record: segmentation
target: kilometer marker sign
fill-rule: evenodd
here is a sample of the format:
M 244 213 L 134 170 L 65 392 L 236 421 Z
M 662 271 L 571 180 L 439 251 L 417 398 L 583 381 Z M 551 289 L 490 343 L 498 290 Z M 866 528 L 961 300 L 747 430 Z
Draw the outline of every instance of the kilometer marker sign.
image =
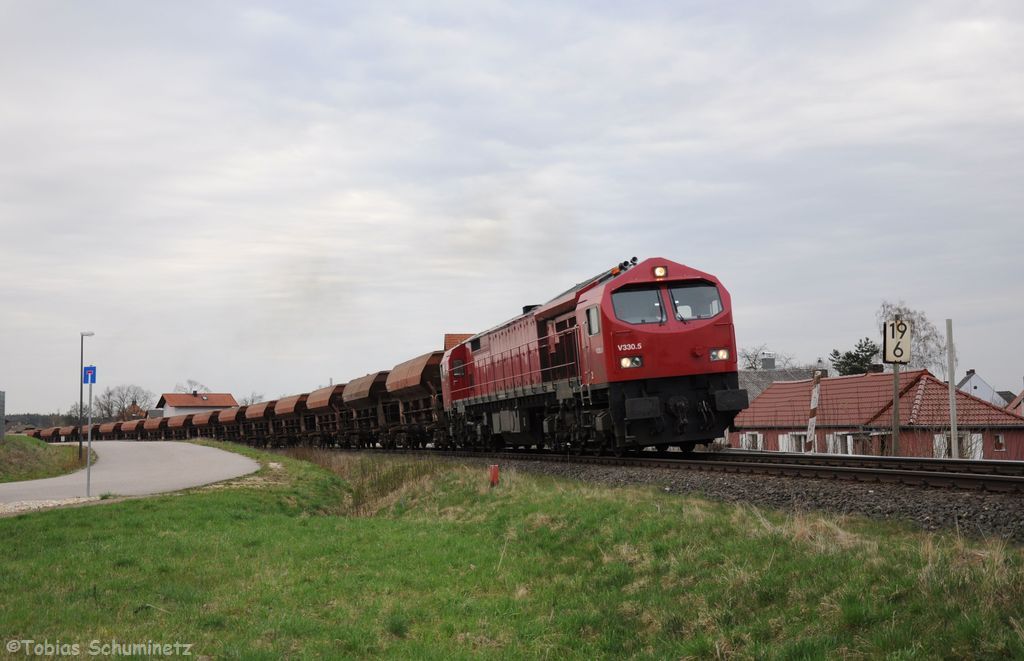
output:
M 909 364 L 911 356 L 911 349 L 912 327 L 909 321 L 898 319 L 885 322 L 884 327 L 883 352 L 885 363 L 896 364 Z

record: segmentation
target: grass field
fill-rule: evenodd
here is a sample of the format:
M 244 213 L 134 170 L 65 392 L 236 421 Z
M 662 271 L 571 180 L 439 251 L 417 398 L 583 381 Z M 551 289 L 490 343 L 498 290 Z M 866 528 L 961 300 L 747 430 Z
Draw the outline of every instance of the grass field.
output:
M 641 489 L 608 489 L 507 471 L 498 489 L 488 489 L 484 469 L 387 457 L 305 452 L 306 461 L 242 450 L 265 463 L 261 472 L 228 484 L 175 495 L 0 519 L 4 558 L 0 566 L 0 633 L 6 638 L 88 643 L 92 640 L 192 642 L 192 655 L 256 658 L 325 656 L 419 658 L 517 657 L 640 658 L 1024 657 L 1024 565 L 1021 551 L 998 542 L 969 542 L 952 535 L 930 535 L 887 524 L 814 515 L 788 516 Z
M 78 462 L 78 446 L 48 444 L 38 439 L 20 435 L 7 435 L 0 444 L 0 483 L 51 477 L 71 472 L 85 467 L 85 461 Z

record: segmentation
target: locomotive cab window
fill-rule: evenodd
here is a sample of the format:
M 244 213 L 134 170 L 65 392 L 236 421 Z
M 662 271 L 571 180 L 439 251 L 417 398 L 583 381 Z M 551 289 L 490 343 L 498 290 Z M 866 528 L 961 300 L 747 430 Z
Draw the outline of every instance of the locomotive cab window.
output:
M 461 360 L 455 359 L 452 364 L 453 369 L 452 372 L 453 376 L 458 377 L 464 376 L 465 372 L 464 366 L 464 362 Z
M 686 321 L 711 318 L 722 312 L 723 308 L 717 287 L 709 283 L 700 282 L 687 284 L 675 284 L 670 286 L 669 291 L 672 299 L 675 316 L 677 320 Z
M 587 331 L 589 336 L 597 335 L 600 331 L 600 319 L 599 312 L 597 307 L 592 307 L 586 310 L 587 326 Z
M 646 287 L 641 289 L 632 289 L 620 290 L 612 294 L 612 302 L 616 317 L 622 321 L 634 324 L 661 323 L 665 322 L 665 314 L 660 293 L 657 287 Z

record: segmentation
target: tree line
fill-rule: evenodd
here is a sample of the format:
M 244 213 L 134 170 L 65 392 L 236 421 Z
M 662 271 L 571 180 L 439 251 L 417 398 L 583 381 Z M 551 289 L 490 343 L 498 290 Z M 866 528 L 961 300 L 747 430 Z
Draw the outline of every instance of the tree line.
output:
M 140 386 L 131 384 L 104 388 L 98 395 L 94 395 L 92 413 L 93 422 L 108 422 L 121 421 L 145 416 L 146 412 L 154 407 L 157 401 L 156 395 L 150 391 Z M 67 424 L 78 424 L 79 403 L 75 401 L 69 409 L 67 417 L 74 421 Z M 86 420 L 89 415 L 89 405 L 87 400 L 82 406 L 82 419 Z
M 116 422 L 146 416 L 147 412 L 155 407 L 158 399 L 154 393 L 140 386 L 132 384 L 125 384 L 112 387 L 107 387 L 93 396 L 92 417 L 94 423 Z M 79 404 L 76 400 L 68 408 L 66 412 L 42 413 L 9 414 L 5 417 L 11 424 L 29 426 L 37 428 L 77 425 L 79 420 Z M 193 379 L 175 385 L 175 393 L 211 392 L 207 386 Z M 263 401 L 263 395 L 255 391 L 239 400 L 239 405 L 249 405 Z M 89 405 L 86 400 L 82 406 L 82 421 L 88 420 L 90 411 Z

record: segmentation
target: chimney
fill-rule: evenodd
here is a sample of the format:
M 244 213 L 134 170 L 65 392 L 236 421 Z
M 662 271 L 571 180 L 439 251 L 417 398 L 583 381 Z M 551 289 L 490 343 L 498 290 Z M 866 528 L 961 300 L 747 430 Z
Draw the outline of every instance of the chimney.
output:
M 776 356 L 774 352 L 764 351 L 761 355 L 761 370 L 772 370 L 776 369 Z
M 526 314 L 530 312 L 535 309 L 539 308 L 541 306 L 538 304 L 533 304 L 529 305 L 526 305 L 522 307 L 522 314 Z
M 973 369 L 968 369 L 966 373 L 967 378 L 968 377 L 972 376 L 977 372 Z
M 199 396 L 198 395 L 198 391 L 197 390 L 193 390 L 192 392 L 192 396 L 195 397 Z

